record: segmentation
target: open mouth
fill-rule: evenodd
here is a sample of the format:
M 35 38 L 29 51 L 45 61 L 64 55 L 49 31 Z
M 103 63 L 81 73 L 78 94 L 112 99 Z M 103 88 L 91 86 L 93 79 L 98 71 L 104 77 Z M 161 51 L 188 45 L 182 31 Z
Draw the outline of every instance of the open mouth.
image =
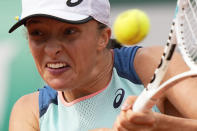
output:
M 60 75 L 65 72 L 69 70 L 70 70 L 70 65 L 66 64 L 68 63 L 62 62 L 56 62 L 54 63 L 50 63 L 46 64 L 46 69 L 47 67 L 48 72 L 50 72 L 50 74 L 55 75 Z
M 70 67 L 68 64 L 59 62 L 60 63 L 49 63 L 45 66 L 48 68 L 53 69 L 60 69 L 68 67 Z

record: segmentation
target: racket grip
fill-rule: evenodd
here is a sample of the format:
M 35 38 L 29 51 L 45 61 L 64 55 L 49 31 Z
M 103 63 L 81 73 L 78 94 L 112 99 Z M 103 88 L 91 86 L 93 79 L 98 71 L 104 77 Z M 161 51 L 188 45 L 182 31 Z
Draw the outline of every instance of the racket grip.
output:
M 157 100 L 158 99 L 154 99 L 152 98 L 155 93 L 155 90 L 150 90 L 144 89 L 140 95 L 139 95 L 134 104 L 132 109 L 133 109 L 134 112 L 141 112 L 149 110 L 156 104 Z

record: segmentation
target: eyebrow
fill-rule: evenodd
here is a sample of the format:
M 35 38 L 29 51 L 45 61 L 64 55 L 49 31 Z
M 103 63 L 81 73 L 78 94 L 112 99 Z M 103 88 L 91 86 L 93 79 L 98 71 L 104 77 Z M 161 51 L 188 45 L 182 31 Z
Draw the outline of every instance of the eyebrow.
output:
M 39 20 L 37 20 L 33 19 L 35 20 L 31 19 L 29 20 L 27 20 L 25 25 L 38 24 L 43 23 Z

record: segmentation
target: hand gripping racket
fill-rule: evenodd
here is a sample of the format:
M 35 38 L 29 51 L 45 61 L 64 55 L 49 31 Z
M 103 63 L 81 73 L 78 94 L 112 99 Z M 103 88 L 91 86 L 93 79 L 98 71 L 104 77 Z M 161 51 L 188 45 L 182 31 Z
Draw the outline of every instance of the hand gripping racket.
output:
M 170 88 L 168 85 L 173 82 L 185 77 L 197 75 L 197 0 L 178 0 L 177 3 L 176 14 L 172 24 L 167 43 L 164 49 L 164 52 L 160 63 L 158 67 L 155 71 L 154 75 L 151 81 L 148 85 L 142 92 L 137 99 L 133 106 L 133 111 L 137 112 L 138 111 L 144 111 L 148 109 L 150 109 L 155 105 L 157 101 L 168 88 Z M 168 65 L 171 59 L 175 49 L 176 45 L 177 45 L 184 60 L 191 70 L 177 75 L 171 78 L 165 82 L 161 85 L 160 84 L 167 70 Z

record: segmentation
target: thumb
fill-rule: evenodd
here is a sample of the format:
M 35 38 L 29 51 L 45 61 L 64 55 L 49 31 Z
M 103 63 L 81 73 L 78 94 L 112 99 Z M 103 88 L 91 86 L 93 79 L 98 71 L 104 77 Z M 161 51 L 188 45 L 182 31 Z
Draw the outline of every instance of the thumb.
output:
M 132 107 L 134 103 L 137 98 L 137 96 L 129 96 L 125 101 L 121 107 L 121 110 L 125 111 L 129 109 L 132 109 Z

